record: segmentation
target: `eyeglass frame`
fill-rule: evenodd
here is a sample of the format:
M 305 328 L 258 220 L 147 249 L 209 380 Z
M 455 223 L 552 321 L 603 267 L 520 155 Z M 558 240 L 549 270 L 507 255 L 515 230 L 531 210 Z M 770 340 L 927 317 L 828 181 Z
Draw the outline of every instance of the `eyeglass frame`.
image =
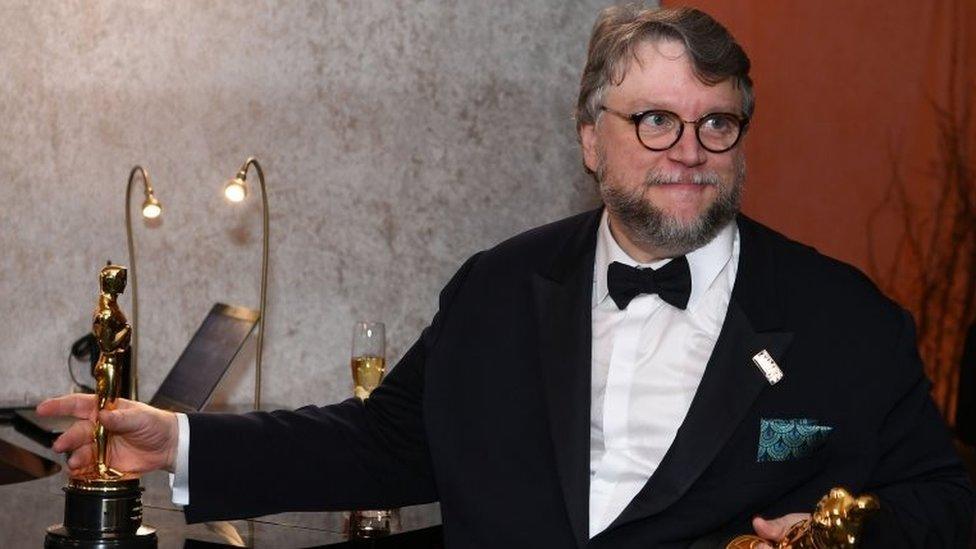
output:
M 704 114 L 696 120 L 685 120 L 676 113 L 662 109 L 650 109 L 632 114 L 627 114 L 610 108 L 604 105 L 600 105 L 599 110 L 611 113 L 634 124 L 635 135 L 638 141 L 644 148 L 656 152 L 662 152 L 673 148 L 680 140 L 683 135 L 685 125 L 692 124 L 695 128 L 695 137 L 699 144 L 707 151 L 718 154 L 727 152 L 735 147 L 747 130 L 750 119 L 733 113 L 723 112 L 712 112 Z M 653 148 L 644 143 L 640 136 L 639 126 L 642 119 L 653 113 L 661 113 L 671 115 L 682 123 L 673 142 L 666 147 L 660 148 Z M 721 115 L 730 117 L 738 122 L 739 130 L 735 140 L 727 148 L 716 150 L 705 145 L 700 136 L 699 130 L 704 121 L 715 115 Z

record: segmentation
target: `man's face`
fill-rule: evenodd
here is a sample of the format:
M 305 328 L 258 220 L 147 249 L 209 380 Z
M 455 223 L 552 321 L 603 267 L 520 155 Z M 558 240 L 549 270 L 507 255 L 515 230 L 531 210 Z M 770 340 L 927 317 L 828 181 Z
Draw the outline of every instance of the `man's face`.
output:
M 670 149 L 658 152 L 646 149 L 637 138 L 633 122 L 604 111 L 593 125 L 585 125 L 580 129 L 585 165 L 596 174 L 615 236 L 627 240 L 653 255 L 680 255 L 707 243 L 737 212 L 745 168 L 741 144 L 724 153 L 710 153 L 699 144 L 692 125 L 686 125 L 679 141 Z M 628 114 L 654 109 L 672 111 L 685 120 L 696 120 L 708 113 L 723 112 L 741 115 L 741 95 L 729 79 L 711 87 L 702 83 L 695 75 L 683 45 L 675 41 L 647 42 L 636 49 L 636 60 L 631 60 L 621 83 L 608 87 L 603 102 L 604 107 Z

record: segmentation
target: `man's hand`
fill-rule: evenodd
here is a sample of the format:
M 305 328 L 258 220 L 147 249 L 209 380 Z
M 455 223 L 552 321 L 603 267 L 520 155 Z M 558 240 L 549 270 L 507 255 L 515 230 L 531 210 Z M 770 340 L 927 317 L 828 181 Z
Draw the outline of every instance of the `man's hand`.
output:
M 98 415 L 95 395 L 73 394 L 47 400 L 38 405 L 36 411 L 40 416 L 70 416 L 80 419 L 56 439 L 52 447 L 53 451 L 71 453 L 66 465 L 73 471 L 91 466 L 94 462 L 94 445 L 93 432 L 96 415 L 110 434 L 106 458 L 111 467 L 127 472 L 140 473 L 160 469 L 172 471 L 175 463 L 178 441 L 178 421 L 174 413 L 158 409 L 142 403 L 121 399 L 116 400 L 116 410 L 104 410 Z
M 752 524 L 755 531 L 758 536 L 775 543 L 781 541 L 790 528 L 799 521 L 810 518 L 810 513 L 793 513 L 773 519 L 765 519 L 758 516 L 753 519 Z M 757 549 L 774 549 L 774 544 L 767 544 L 759 545 Z

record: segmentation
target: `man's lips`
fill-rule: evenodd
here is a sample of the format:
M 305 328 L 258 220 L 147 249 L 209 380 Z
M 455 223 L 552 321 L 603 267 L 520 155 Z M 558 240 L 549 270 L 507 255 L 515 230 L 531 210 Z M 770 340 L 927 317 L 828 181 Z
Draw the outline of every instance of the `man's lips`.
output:
M 715 185 L 711 184 L 684 182 L 679 183 L 657 184 L 649 187 L 648 192 L 659 197 L 677 201 L 692 200 L 697 201 L 701 200 L 704 195 L 711 193 L 710 189 L 714 189 Z

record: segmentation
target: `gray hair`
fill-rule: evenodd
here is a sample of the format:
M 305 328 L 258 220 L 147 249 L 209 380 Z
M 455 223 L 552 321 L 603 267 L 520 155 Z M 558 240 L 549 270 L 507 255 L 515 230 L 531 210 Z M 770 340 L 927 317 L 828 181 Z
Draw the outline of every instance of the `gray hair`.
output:
M 731 78 L 734 86 L 742 91 L 742 115 L 750 119 L 754 110 L 754 98 L 751 80 L 749 76 L 750 62 L 747 55 L 726 28 L 706 13 L 692 8 L 646 8 L 636 5 L 610 7 L 603 10 L 594 25 L 589 44 L 587 62 L 583 72 L 575 115 L 578 133 L 583 125 L 595 123 L 607 90 L 611 84 L 619 84 L 624 78 L 628 58 L 636 58 L 636 48 L 646 42 L 672 40 L 683 43 L 691 58 L 695 76 L 706 85 L 714 85 Z

